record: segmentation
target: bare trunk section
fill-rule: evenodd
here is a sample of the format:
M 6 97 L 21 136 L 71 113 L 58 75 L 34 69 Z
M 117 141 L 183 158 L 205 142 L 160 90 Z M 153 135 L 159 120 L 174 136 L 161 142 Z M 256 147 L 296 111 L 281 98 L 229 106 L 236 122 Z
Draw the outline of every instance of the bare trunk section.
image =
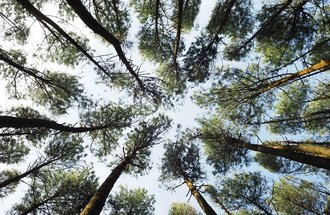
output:
M 81 213 L 80 215 L 96 215 L 100 214 L 105 204 L 107 198 L 111 190 L 119 177 L 126 168 L 133 156 L 129 156 L 131 157 L 128 157 L 122 161 L 115 167 L 111 173 L 102 184 L 94 194 L 90 201 L 89 202 L 85 207 Z
M 326 59 L 328 60 L 322 60 L 318 63 L 308 68 L 302 70 L 294 74 L 289 75 L 283 78 L 271 83 L 260 91 L 254 96 L 257 96 L 270 90 L 276 87 L 278 87 L 287 83 L 293 80 L 304 76 L 309 75 L 313 72 L 318 70 L 325 69 L 330 66 L 330 59 Z
M 311 121 L 322 120 L 330 118 L 330 109 L 327 109 L 323 110 L 315 112 L 307 113 L 300 116 L 294 116 L 285 118 L 281 118 L 265 121 L 261 122 L 260 124 L 279 123 L 285 123 L 289 124 L 296 123 L 305 123 Z
M 23 128 L 41 128 L 52 129 L 57 130 L 63 132 L 68 132 L 77 133 L 88 132 L 98 130 L 115 127 L 125 126 L 124 124 L 122 125 L 117 125 L 107 124 L 99 126 L 89 127 L 74 127 L 61 124 L 51 120 L 34 118 L 26 118 L 7 116 L 0 116 L 0 128 L 14 128 L 18 129 Z
M 305 154 L 302 150 L 301 152 L 287 149 L 283 148 L 277 148 L 273 146 L 268 145 L 263 145 L 251 144 L 241 140 L 236 140 L 237 146 L 242 148 L 246 148 L 255 151 L 263 153 L 269 154 L 286 158 L 295 161 L 305 164 L 311 165 L 316 167 L 325 169 L 330 170 L 330 159 L 323 157 L 319 155 L 315 155 Z
M 210 215 L 217 215 L 217 214 L 213 209 L 207 202 L 204 198 L 196 188 L 192 182 L 186 177 L 184 177 L 184 181 L 188 187 L 190 191 L 197 201 L 201 208 L 205 213 L 205 214 Z
M 328 147 L 316 145 L 308 144 L 298 144 L 296 145 L 266 145 L 267 147 L 275 149 L 280 149 L 293 152 L 297 152 L 307 154 L 323 157 L 323 158 L 330 159 L 330 148 Z

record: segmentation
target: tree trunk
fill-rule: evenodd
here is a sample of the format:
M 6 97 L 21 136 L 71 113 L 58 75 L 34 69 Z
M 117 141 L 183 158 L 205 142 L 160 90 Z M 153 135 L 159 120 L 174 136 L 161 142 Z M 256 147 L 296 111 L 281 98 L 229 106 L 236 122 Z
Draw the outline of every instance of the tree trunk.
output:
M 287 83 L 295 79 L 300 78 L 309 74 L 310 74 L 315 71 L 319 70 L 324 69 L 330 66 L 330 59 L 326 59 L 328 60 L 322 60 L 318 63 L 308 68 L 302 70 L 294 74 L 292 74 L 280 79 L 269 84 L 254 95 L 254 97 L 264 93 L 274 88 L 278 87 Z
M 54 159 L 49 161 L 48 161 L 29 170 L 21 174 L 9 179 L 4 181 L 0 183 L 0 190 L 3 186 L 4 187 L 12 183 L 20 181 L 21 179 L 27 176 L 32 173 L 36 172 L 37 171 L 43 167 L 47 165 L 52 163 L 58 159 Z
M 118 164 L 113 170 L 111 173 L 102 184 L 94 194 L 90 201 L 89 202 L 85 207 L 81 213 L 80 215 L 96 215 L 100 214 L 103 208 L 107 198 L 111 190 L 119 177 L 126 168 L 133 156 L 129 156 Z
M 52 129 L 64 132 L 68 132 L 77 133 L 93 131 L 108 128 L 115 127 L 119 125 L 115 125 L 107 124 L 98 126 L 90 127 L 75 127 L 63 125 L 51 120 L 46 119 L 28 118 L 17 117 L 7 116 L 0 116 L 0 128 L 14 128 L 18 129 L 23 128 L 41 128 Z
M 316 167 L 325 169 L 330 170 L 330 159 L 328 159 L 319 155 L 314 155 L 306 154 L 305 155 L 303 151 L 296 151 L 292 149 L 284 148 L 275 148 L 279 146 L 263 145 L 251 144 L 241 140 L 235 140 L 235 143 L 236 141 L 238 147 L 245 148 L 263 153 L 269 154 L 286 158 L 295 161 L 305 164 L 311 165 Z
M 275 149 L 280 149 L 288 151 L 301 153 L 306 154 L 313 155 L 321 157 L 328 159 L 330 159 L 330 147 L 315 145 L 311 144 L 299 143 L 301 144 L 289 145 L 266 145 L 267 147 Z
M 190 191 L 197 201 L 201 208 L 205 213 L 205 214 L 210 215 L 217 215 L 217 214 L 213 209 L 207 202 L 204 198 L 199 192 L 190 180 L 186 177 L 184 177 L 184 181 L 188 187 Z
M 312 121 L 323 120 L 330 118 L 330 109 L 324 109 L 326 110 L 322 110 L 314 112 L 304 114 L 300 116 L 293 116 L 285 118 L 276 118 L 272 120 L 264 121 L 260 123 L 255 123 L 257 124 L 261 124 L 280 123 L 293 124 L 300 123 L 304 123 Z

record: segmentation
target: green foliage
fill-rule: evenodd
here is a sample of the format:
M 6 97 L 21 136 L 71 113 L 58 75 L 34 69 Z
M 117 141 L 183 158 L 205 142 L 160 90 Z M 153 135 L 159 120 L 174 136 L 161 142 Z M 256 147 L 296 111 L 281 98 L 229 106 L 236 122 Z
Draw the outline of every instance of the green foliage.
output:
M 264 56 L 264 60 L 272 63 L 275 65 L 279 65 L 283 62 L 288 62 L 298 53 L 305 48 L 309 47 L 314 35 L 317 31 L 317 26 L 311 18 L 315 12 L 316 8 L 310 9 L 308 7 L 307 1 L 294 1 L 291 5 L 285 8 L 281 13 L 276 16 L 273 15 L 284 5 L 275 3 L 275 5 L 263 5 L 262 11 L 257 16 L 258 21 L 261 21 L 262 25 L 261 24 L 262 29 L 258 35 L 257 39 L 258 43 L 257 51 L 261 52 Z M 265 22 L 265 20 L 271 20 L 271 22 Z
M 122 135 L 123 130 L 131 125 L 133 117 L 139 114 L 132 108 L 123 106 L 119 106 L 110 102 L 109 104 L 102 105 L 92 104 L 87 106 L 80 114 L 83 122 L 85 126 L 90 127 L 98 127 L 100 128 L 90 132 L 90 135 L 93 141 L 96 141 L 98 144 L 97 156 L 101 157 L 109 154 L 116 146 L 118 140 Z
M 8 41 L 12 41 L 12 40 L 16 41 L 20 44 L 22 45 L 26 43 L 30 33 L 30 29 L 27 24 L 26 22 L 27 16 L 28 18 L 27 14 L 17 2 L 12 0 L 1 1 L 0 5 L 1 19 L 3 19 L 4 23 L 3 28 L 1 35 L 2 38 Z
M 125 4 L 125 3 L 118 1 L 119 0 L 113 1 L 106 1 L 96 0 L 98 1 L 93 1 L 93 11 L 95 15 L 98 22 L 100 23 L 112 34 L 122 43 L 127 42 L 126 40 L 128 35 L 128 31 L 130 27 L 130 21 L 129 11 Z
M 187 203 L 183 203 L 176 202 L 172 203 L 168 214 L 169 215 L 197 215 L 196 209 L 192 207 L 192 206 Z
M 277 114 L 281 116 L 296 116 L 301 114 L 306 100 L 307 99 L 307 95 L 309 88 L 309 84 L 305 82 L 294 82 L 288 86 L 287 90 L 280 92 L 277 97 L 277 103 L 275 107 L 276 113 Z
M 126 154 L 130 155 L 134 155 L 132 160 L 126 171 L 132 174 L 139 175 L 143 175 L 147 171 L 151 169 L 151 165 L 150 158 L 151 150 L 150 152 L 151 147 L 159 143 L 161 139 L 161 135 L 165 133 L 168 129 L 170 127 L 171 121 L 168 117 L 164 115 L 159 116 L 154 118 L 149 121 L 143 121 L 134 129 L 127 135 L 127 140 L 125 143 Z
M 323 194 L 317 190 L 313 189 L 313 184 L 303 180 L 298 183 L 294 183 L 288 180 L 282 179 L 279 182 L 275 183 L 274 190 L 273 198 L 273 202 L 277 210 L 278 211 L 284 214 L 301 214 L 322 213 L 325 209 L 327 199 L 327 195 Z
M 44 151 L 46 155 L 46 156 L 49 160 L 54 159 L 59 159 L 62 163 L 62 164 L 70 166 L 74 166 L 78 160 L 87 155 L 82 153 L 84 152 L 84 148 L 83 145 L 82 147 L 83 139 L 77 135 L 65 133 L 60 133 L 62 134 L 55 135 L 51 140 L 50 139 L 48 145 L 45 147 Z
M 327 92 L 329 87 L 327 81 L 311 88 L 309 84 L 307 83 L 296 82 L 288 86 L 286 90 L 278 95 L 278 100 L 276 106 L 275 105 L 276 114 L 274 118 L 268 126 L 271 132 L 280 134 L 287 133 L 291 133 L 296 134 L 305 131 L 312 133 L 316 133 L 319 135 L 326 135 L 329 130 L 329 117 L 328 108 L 330 104 L 330 100 L 328 97 Z
M 49 109 L 53 114 L 58 115 L 67 113 L 68 108 L 72 107 L 74 102 L 75 103 L 83 100 L 83 89 L 82 85 L 78 81 L 77 77 L 66 74 L 65 73 L 47 72 L 46 77 L 53 82 L 55 86 L 44 85 L 42 84 L 38 86 L 30 86 L 30 96 L 32 100 L 36 102 L 49 108 Z
M 210 164 L 214 167 L 214 173 L 223 174 L 229 171 L 235 167 L 241 167 L 250 163 L 251 159 L 247 149 L 245 148 L 238 147 L 237 142 L 241 140 L 241 134 L 238 130 L 233 127 L 225 126 L 224 122 L 217 118 L 214 117 L 210 119 L 199 119 L 200 127 L 200 139 L 202 140 L 207 161 Z
M 30 150 L 24 143 L 17 140 L 13 138 L 7 137 L 3 137 L 1 138 L 0 147 L 0 162 L 3 163 L 9 164 L 14 163 L 18 163 L 22 161 L 26 155 L 28 155 Z
M 210 74 L 213 64 L 213 63 L 216 58 L 218 45 L 216 41 L 212 38 L 206 35 L 202 35 L 196 39 L 189 48 L 187 52 L 183 61 L 183 70 L 185 76 L 188 81 L 197 83 L 206 81 Z
M 255 157 L 254 156 L 254 161 L 258 163 L 265 168 L 271 172 L 275 173 L 286 174 L 309 172 L 312 170 L 308 167 L 302 164 L 286 159 L 281 157 L 277 157 L 273 155 L 262 153 L 257 153 Z
M 19 173 L 18 171 L 14 169 L 9 169 L 11 170 L 2 170 L 0 173 L 0 183 L 2 183 L 2 182 L 10 179 L 18 175 Z M 16 188 L 18 183 L 12 183 L 4 187 L 1 187 L 0 190 L 0 198 L 4 198 L 5 197 L 9 194 L 14 192 Z
M 262 177 L 260 173 L 242 173 L 240 174 L 236 174 L 231 178 L 224 179 L 221 183 L 222 187 L 218 192 L 218 197 L 220 202 L 223 202 L 226 207 L 230 211 L 234 211 L 239 209 L 243 209 L 254 213 L 271 214 L 271 210 L 268 205 L 269 197 L 269 187 L 268 183 L 264 177 Z
M 202 167 L 201 162 L 201 154 L 199 146 L 195 142 L 192 137 L 189 131 L 178 133 L 179 136 L 176 142 L 169 141 L 163 145 L 165 150 L 162 160 L 160 180 L 165 183 L 174 180 L 182 179 L 186 178 L 194 183 L 202 181 L 205 177 L 205 173 Z
M 143 188 L 129 189 L 127 187 L 121 186 L 119 188 L 119 192 L 114 194 L 110 196 L 107 202 L 111 209 L 110 214 L 113 215 L 132 215 L 130 214 L 139 215 L 150 215 L 154 214 L 154 210 L 155 210 L 154 206 L 155 200 L 154 195 L 149 195 L 147 190 Z
M 261 121 L 267 109 L 272 108 L 272 104 L 275 98 L 273 91 L 264 92 L 263 95 L 259 95 L 267 86 L 272 78 L 272 76 L 268 78 L 268 68 L 262 68 L 257 64 L 252 64 L 245 70 L 237 68 L 219 68 L 216 75 L 217 79 L 212 85 L 206 93 L 201 91 L 195 94 L 194 97 L 199 105 L 205 107 L 215 106 L 221 113 L 224 117 L 234 122 L 248 124 L 252 124 Z
M 174 44 L 175 39 L 173 35 L 165 29 L 160 26 L 156 32 L 156 30 L 151 24 L 147 23 L 143 25 L 138 34 L 139 36 L 139 49 L 143 57 L 144 57 L 155 62 L 166 62 L 171 58 L 172 54 L 172 44 Z
M 30 210 L 34 207 L 39 206 L 33 210 L 35 214 L 79 214 L 80 211 L 92 196 L 96 189 L 97 183 L 94 173 L 87 169 L 82 170 L 62 171 L 61 172 L 43 171 L 36 177 L 32 178 L 31 186 L 24 197 L 22 198 L 21 203 L 15 205 L 12 210 L 11 213 L 21 214 Z
M 222 1 L 217 3 L 213 12 L 212 13 L 211 18 L 208 24 L 207 29 L 210 34 L 223 34 L 233 39 L 240 38 L 244 38 L 252 29 L 253 23 L 254 21 L 252 15 L 252 4 L 250 0 L 246 1 L 242 0 L 235 1 L 232 8 L 229 8 L 229 4 L 233 1 L 228 0 L 226 1 Z M 227 17 L 225 16 L 227 10 L 231 10 Z
M 188 31 L 193 27 L 194 23 L 199 11 L 199 7 L 201 2 L 201 0 L 187 0 L 183 1 L 183 12 L 181 21 L 182 23 L 182 27 L 181 31 Z M 178 16 L 178 12 L 179 4 L 180 0 L 173 0 L 173 17 L 172 19 L 176 21 L 174 22 L 177 22 Z
M 14 98 L 13 107 L 0 114 L 28 119 L 51 119 L 75 130 L 73 134 L 39 126 L 28 128 L 16 126 L 0 127 L 0 163 L 19 165 L 26 161 L 30 163 L 25 176 L 7 166 L 0 173 L 1 183 L 21 175 L 28 189 L 21 202 L 14 206 L 11 214 L 79 214 L 95 191 L 97 183 L 94 174 L 90 169 L 75 170 L 76 165 L 85 165 L 81 160 L 87 155 L 87 144 L 94 155 L 107 164 L 123 161 L 127 166 L 125 171 L 134 175 L 142 175 L 151 169 L 151 147 L 162 142 L 165 133 L 171 126 L 170 118 L 163 116 L 153 117 L 165 109 L 172 111 L 189 96 L 195 94 L 192 99 L 212 116 L 198 120 L 200 128 L 177 132 L 176 140 L 167 142 L 163 145 L 165 152 L 162 158 L 160 181 L 167 182 L 188 179 L 200 190 L 197 184 L 206 181 L 206 172 L 211 170 L 200 165 L 206 160 L 214 169 L 213 176 L 221 177 L 251 163 L 251 157 L 247 148 L 263 147 L 254 143 L 266 123 L 272 133 L 309 135 L 311 140 L 317 139 L 327 148 L 330 125 L 330 89 L 328 67 L 300 76 L 297 72 L 329 59 L 330 6 L 328 1 L 291 0 L 271 1 L 233 0 L 217 1 L 209 17 L 199 13 L 201 5 L 209 5 L 209 1 L 193 0 L 130 0 L 128 4 L 117 0 L 83 0 L 82 4 L 95 19 L 85 20 L 83 26 L 76 12 L 84 8 L 75 8 L 74 1 L 24 0 L 5 0 L 0 3 L 1 46 L 0 51 L 0 75 L 6 86 L 8 100 Z M 329 213 L 329 192 L 304 181 L 295 182 L 281 181 L 276 183 L 272 191 L 270 182 L 259 173 L 244 172 L 222 180 L 221 186 L 212 189 L 212 198 L 225 212 L 226 207 L 234 214 L 266 214 L 277 213 L 290 214 Z M 154 214 L 154 197 L 141 188 L 133 190 L 121 186 L 119 193 L 112 195 L 108 203 L 112 208 L 112 214 Z M 315 172 L 314 168 L 268 154 L 257 154 L 254 160 L 272 172 L 281 174 Z M 173 204 L 169 214 L 196 214 L 195 210 L 185 204 Z M 0 190 L 0 197 L 4 197 L 15 191 L 17 184 L 16 180 Z M 135 49 L 139 49 L 141 57 L 154 65 L 139 67 Z M 39 110 L 15 105 L 28 102 Z M 104 27 L 88 29 L 95 20 Z M 59 27 L 53 25 L 37 12 L 42 12 Z M 37 155 L 33 163 L 25 158 L 31 155 Z M 75 71 L 76 76 L 64 71 L 69 67 Z M 129 32 L 138 32 L 131 42 Z M 96 74 L 97 86 L 90 85 Z M 95 66 L 86 65 L 86 56 Z M 106 36 L 92 37 L 105 31 Z M 55 70 L 48 69 L 52 66 L 61 65 Z M 66 39 L 67 33 L 75 42 Z M 119 96 L 120 103 L 112 103 Z M 203 143 L 204 148 L 203 155 L 200 148 Z M 107 46 L 115 43 L 114 49 Z M 7 99 L 3 106 L 7 107 Z

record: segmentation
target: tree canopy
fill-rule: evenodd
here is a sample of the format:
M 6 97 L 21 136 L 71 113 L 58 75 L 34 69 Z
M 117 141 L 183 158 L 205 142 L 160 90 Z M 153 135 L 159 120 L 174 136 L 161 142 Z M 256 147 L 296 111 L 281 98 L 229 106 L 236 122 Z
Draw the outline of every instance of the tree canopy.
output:
M 330 20 L 330 0 L 278 0 L 268 1 L 246 0 L 170 0 L 127 0 L 123 1 L 111 0 L 1 0 L 0 5 L 0 100 L 0 213 L 17 214 L 192 214 L 330 214 Z M 170 200 L 171 192 L 187 196 Z

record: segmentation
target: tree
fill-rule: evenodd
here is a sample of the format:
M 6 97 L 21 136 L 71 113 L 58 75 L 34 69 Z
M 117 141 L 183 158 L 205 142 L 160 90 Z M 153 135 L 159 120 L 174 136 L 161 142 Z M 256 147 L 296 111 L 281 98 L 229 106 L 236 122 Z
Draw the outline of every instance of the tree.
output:
M 168 214 L 171 215 L 197 215 L 197 213 L 195 209 L 191 206 L 189 204 L 185 203 L 184 203 L 175 202 L 171 204 L 171 207 Z
M 190 141 L 189 142 L 190 137 L 188 132 L 188 134 L 183 134 L 181 138 L 176 142 L 169 142 L 164 145 L 165 149 L 164 155 L 162 159 L 161 173 L 160 180 L 164 182 L 181 179 L 187 186 L 192 195 L 195 197 L 202 210 L 208 215 L 216 213 L 201 194 L 198 187 L 197 188 L 197 183 L 201 182 L 204 178 L 204 173 L 201 166 L 200 161 L 201 157 L 199 149 L 197 145 Z
M 81 209 L 91 197 L 93 192 L 97 186 L 97 182 L 94 174 L 87 169 L 83 169 L 85 170 L 57 172 L 53 173 L 50 171 L 45 170 L 37 176 L 33 177 L 28 191 L 21 201 L 21 203 L 15 205 L 12 210 L 12 213 L 27 214 L 32 212 L 38 214 L 78 214 Z
M 81 145 L 82 139 L 74 135 L 62 134 L 63 135 L 58 135 L 51 139 L 46 147 L 44 151 L 45 155 L 40 157 L 36 160 L 29 166 L 28 170 L 23 173 L 9 174 L 12 176 L 5 179 L 7 180 L 1 180 L 0 185 L 1 189 L 11 184 L 17 184 L 21 180 L 26 177 L 32 174 L 37 175 L 40 170 L 45 167 L 52 165 L 56 165 L 64 167 L 69 167 L 75 165 L 83 155 L 83 148 Z
M 222 187 L 221 190 L 217 191 L 217 199 L 224 204 L 228 211 L 232 211 L 244 209 L 253 213 L 272 214 L 272 210 L 268 206 L 268 202 L 270 199 L 269 193 L 266 192 L 269 190 L 268 184 L 266 179 L 262 177 L 260 173 L 244 173 L 240 174 L 236 174 L 233 178 L 228 178 L 221 182 Z
M 317 188 L 313 184 L 303 180 L 299 181 L 282 179 L 279 182 L 275 183 L 273 194 L 273 200 L 274 206 L 277 211 L 284 213 L 290 213 L 301 214 L 305 213 L 316 214 L 324 214 L 326 205 L 327 197 L 330 193 L 323 193 L 316 189 Z
M 144 171 L 149 168 L 148 156 L 150 155 L 150 148 L 158 142 L 160 138 L 160 135 L 166 131 L 170 124 L 170 121 L 165 116 L 161 116 L 153 119 L 149 122 L 144 122 L 140 123 L 139 127 L 134 129 L 128 136 L 128 140 L 127 140 L 123 149 L 124 154 L 117 165 L 97 190 L 91 199 L 85 207 L 81 213 L 82 215 L 93 214 L 100 214 L 105 204 L 107 198 L 111 190 L 118 179 L 122 173 L 126 171 L 138 174 L 143 174 L 143 170 Z
M 229 127 L 227 127 L 218 119 L 208 121 L 206 120 L 201 120 L 200 139 L 204 142 L 206 149 L 206 153 L 208 153 L 208 161 L 216 168 L 216 172 L 222 173 L 227 171 L 228 169 L 227 165 L 236 166 L 241 165 L 243 161 L 247 164 L 248 160 L 243 158 L 249 155 L 245 151 L 251 150 L 272 155 L 278 156 L 302 163 L 329 170 L 329 159 L 328 152 L 329 148 L 326 146 L 320 146 L 316 144 L 312 144 L 301 142 L 269 142 L 265 144 L 255 144 L 250 142 L 241 132 L 233 130 Z M 221 153 L 218 155 L 219 149 Z M 221 156 L 226 153 L 228 155 Z M 227 157 L 229 161 L 225 161 Z
M 129 189 L 127 187 L 121 186 L 119 188 L 119 192 L 113 195 L 110 195 L 109 200 L 108 198 L 107 204 L 110 205 L 111 210 L 110 214 L 120 214 L 124 215 L 126 214 L 149 215 L 154 214 L 154 208 L 153 204 L 155 203 L 154 195 L 149 195 L 147 190 L 143 188 Z

